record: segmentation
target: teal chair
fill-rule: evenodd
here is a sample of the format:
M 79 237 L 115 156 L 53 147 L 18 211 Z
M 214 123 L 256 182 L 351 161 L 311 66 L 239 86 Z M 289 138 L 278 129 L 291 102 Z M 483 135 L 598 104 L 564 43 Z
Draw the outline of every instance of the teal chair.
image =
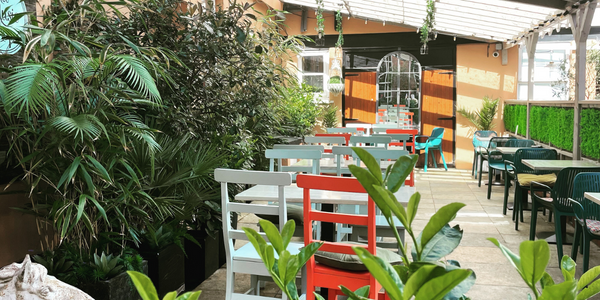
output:
M 576 260 L 580 242 L 583 242 L 582 246 L 582 250 L 584 258 L 583 263 L 583 272 L 585 273 L 589 268 L 590 244 L 592 239 L 600 239 L 600 205 L 584 198 L 584 192 L 600 192 L 600 173 L 597 172 L 593 173 L 581 173 L 576 176 L 573 185 L 573 198 L 569 200 L 573 208 L 575 217 L 577 221 L 575 228 L 575 239 L 573 243 L 571 256 L 573 260 Z M 583 241 L 581 239 L 583 235 Z
M 434 163 L 434 167 L 437 168 L 437 163 L 434 155 L 433 150 L 439 151 L 442 158 L 445 170 L 447 171 L 447 167 L 443 153 L 442 146 L 442 142 L 445 128 L 435 127 L 432 131 L 431 135 L 427 138 L 426 142 L 415 142 L 415 150 L 419 151 L 424 149 L 425 153 L 425 159 L 424 172 L 427 172 L 427 166 L 428 154 L 431 149 L 431 155 Z M 416 139 L 423 138 L 427 136 L 416 136 Z
M 479 175 L 478 186 L 481 187 L 482 173 L 482 169 L 483 161 L 488 161 L 488 166 L 489 164 L 489 155 L 492 150 L 498 147 L 504 147 L 507 142 L 512 139 L 516 139 L 513 137 L 493 137 L 489 142 L 487 147 L 481 147 L 479 153 L 480 158 L 479 163 Z M 501 164 L 495 165 L 496 169 L 500 170 L 504 170 L 504 164 L 502 160 Z M 488 175 L 490 175 L 495 170 L 490 166 L 489 165 Z M 489 200 L 489 195 L 488 198 Z
M 479 131 L 475 131 L 472 142 L 474 148 L 474 152 L 472 168 L 472 175 L 474 175 L 476 179 L 477 177 L 477 167 L 479 159 L 479 153 L 480 147 L 484 146 L 487 147 L 487 145 L 483 145 L 477 138 L 478 137 L 494 137 L 498 134 L 494 131 L 488 130 L 481 130 Z
M 567 228 L 561 225 L 566 223 L 561 222 L 561 218 L 563 218 L 575 216 L 571 203 L 568 199 L 573 195 L 574 186 L 573 183 L 575 178 L 579 173 L 590 172 L 600 172 L 600 167 L 595 168 L 564 168 L 558 174 L 555 183 L 553 187 L 534 181 L 531 182 L 532 211 L 530 230 L 530 240 L 534 240 L 535 236 L 537 216 L 538 209 L 542 207 L 551 210 L 555 216 L 555 225 L 556 241 L 559 265 L 563 255 L 562 238 Z M 545 193 L 550 191 L 550 197 L 541 197 L 532 191 L 534 190 L 543 190 Z
M 553 186 L 557 176 L 552 171 L 535 171 L 523 164 L 522 160 L 531 159 L 536 159 L 553 160 L 557 159 L 557 150 L 541 148 L 523 148 L 517 150 L 514 157 L 514 162 L 507 162 L 506 171 L 512 174 L 515 179 L 515 190 L 513 214 L 513 219 L 515 222 L 515 230 L 518 230 L 519 216 L 522 223 L 523 219 L 523 207 L 522 203 L 527 203 L 528 193 L 532 181 L 540 182 L 549 186 Z M 508 165 L 512 169 L 510 171 Z M 534 191 L 537 189 L 531 189 Z
M 505 174 L 504 181 L 505 184 L 504 189 L 503 214 L 506 215 L 509 192 L 509 189 L 511 185 L 511 180 L 515 178 L 512 173 L 512 167 L 508 167 L 505 169 L 504 176 Z M 504 147 L 528 148 L 534 145 L 534 140 L 518 139 L 512 139 L 507 141 Z M 514 154 L 503 154 L 503 158 L 505 162 L 508 161 L 514 161 Z M 509 166 L 506 163 L 505 166 Z M 491 197 L 488 195 L 488 199 Z
M 510 178 L 509 180 L 508 170 L 512 171 L 512 167 L 510 166 L 507 167 L 505 163 L 506 154 L 503 154 L 497 150 L 492 150 L 487 154 L 488 166 L 489 164 L 488 179 L 488 184 L 487 199 L 491 199 L 492 183 L 492 179 L 496 172 L 502 172 L 505 182 L 505 187 L 509 184 Z M 506 202 L 503 208 L 504 215 L 506 215 Z M 505 199 L 509 195 L 505 194 Z M 506 187 L 504 192 L 507 193 Z

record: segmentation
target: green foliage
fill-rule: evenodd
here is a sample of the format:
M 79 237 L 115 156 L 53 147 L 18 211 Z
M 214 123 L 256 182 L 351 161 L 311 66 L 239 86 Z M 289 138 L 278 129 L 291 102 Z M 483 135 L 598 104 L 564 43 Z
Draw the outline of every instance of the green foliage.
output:
M 573 144 L 573 123 L 574 113 L 573 109 L 569 108 L 550 107 L 532 106 L 530 114 L 530 134 L 531 138 L 561 149 L 571 151 Z
M 314 29 L 317 31 L 318 39 L 324 38 L 325 35 L 324 31 L 324 27 L 325 21 L 323 16 L 324 6 L 324 1 L 322 0 L 315 0 L 317 5 L 316 13 L 317 27 Z
M 435 1 L 431 0 L 427 0 L 427 14 L 420 29 L 420 36 L 421 42 L 424 46 L 431 40 L 431 36 L 430 36 L 434 29 L 435 24 Z
M 471 111 L 466 108 L 462 107 L 456 110 L 457 112 L 470 121 L 477 130 L 491 130 L 495 127 L 494 120 L 497 113 L 500 98 L 492 99 L 486 95 L 483 99 L 482 108 L 477 111 Z
M 342 22 L 343 20 L 342 15 L 340 10 L 339 9 L 336 13 L 336 23 L 337 21 L 336 27 L 336 31 L 340 32 L 339 33 L 338 39 L 335 45 L 335 47 L 341 48 L 343 46 L 344 42 L 343 33 Z
M 527 123 L 527 107 L 524 105 L 504 105 L 504 122 L 506 130 L 514 133 L 519 134 L 524 136 L 525 134 Z M 519 126 L 519 132 L 515 132 L 517 126 Z
M 580 133 L 581 141 L 581 151 L 583 155 L 596 159 L 600 159 L 600 149 L 599 145 L 600 139 L 600 110 L 592 108 L 585 108 L 581 110 L 581 129 Z
M 289 88 L 285 91 L 283 99 L 280 102 L 274 109 L 276 113 L 283 116 L 282 124 L 280 130 L 280 134 L 287 136 L 298 136 L 303 137 L 313 133 L 314 128 L 317 124 L 318 118 L 323 114 L 323 107 L 319 104 L 320 99 L 314 92 L 314 88 L 303 83 L 301 86 L 294 86 Z
M 338 107 L 332 104 L 329 105 L 324 108 L 323 119 L 323 127 L 326 128 L 333 128 L 337 127 L 338 122 L 337 115 Z
M 92 266 L 94 269 L 94 278 L 97 280 L 103 280 L 114 277 L 124 271 L 124 266 L 119 264 L 121 257 L 119 256 L 113 256 L 112 254 L 106 255 L 103 251 L 100 257 L 94 252 L 94 258 Z
M 415 155 L 402 156 L 383 175 L 377 162 L 366 150 L 359 148 L 352 148 L 367 167 L 366 169 L 353 165 L 349 166 L 350 170 L 373 199 L 393 230 L 395 234 L 403 260 L 403 265 L 393 266 L 371 254 L 363 248 L 354 247 L 354 250 L 370 272 L 385 289 L 392 300 L 410 299 L 414 296 L 418 299 L 463 299 L 465 294 L 475 282 L 475 274 L 470 270 L 460 269 L 458 262 L 450 261 L 446 263 L 441 261 L 443 257 L 451 253 L 459 244 L 462 237 L 462 232 L 458 226 L 451 227 L 447 224 L 454 219 L 458 211 L 466 205 L 459 203 L 451 203 L 439 209 L 431 218 L 419 236 L 415 236 L 412 224 L 416 216 L 420 199 L 419 192 L 412 195 L 406 208 L 397 200 L 394 194 L 402 185 L 413 169 L 419 156 Z M 405 244 L 401 240 L 394 223 L 393 216 L 398 218 L 413 242 L 412 261 L 408 255 Z M 342 288 L 346 295 L 355 300 L 366 299 L 365 289 L 353 293 L 347 289 Z
M 497 246 L 508 259 L 511 264 L 518 272 L 526 284 L 532 291 L 536 299 L 575 299 L 580 300 L 589 299 L 600 292 L 600 280 L 597 280 L 600 273 L 600 266 L 597 266 L 587 271 L 579 280 L 575 278 L 576 263 L 568 256 L 563 256 L 560 267 L 562 272 L 564 282 L 557 284 L 546 271 L 550 257 L 550 250 L 546 240 L 529 241 L 525 241 L 520 244 L 519 255 L 517 255 L 493 238 L 487 238 Z
M 291 255 L 287 249 L 295 230 L 295 220 L 288 220 L 282 229 L 280 233 L 274 224 L 266 220 L 260 220 L 259 223 L 271 243 L 267 243 L 261 235 L 251 228 L 243 228 L 246 235 L 256 250 L 266 267 L 274 281 L 290 300 L 298 300 L 299 296 L 297 293 L 296 276 L 306 263 L 321 246 L 323 242 L 312 243 L 302 248 L 297 255 Z M 276 259 L 274 255 L 275 251 L 280 259 Z
M 155 287 L 150 278 L 143 274 L 135 271 L 126 271 L 132 280 L 139 294 L 143 300 L 159 300 L 157 291 Z M 174 291 L 166 294 L 163 298 L 163 300 L 197 300 L 202 291 L 188 292 L 178 296 L 176 291 Z
M 58 251 L 46 251 L 39 255 L 35 255 L 32 257 L 33 261 L 42 265 L 47 269 L 49 275 L 54 276 L 60 280 L 68 283 L 73 284 L 74 282 L 72 274 L 74 261 L 67 256 L 57 250 Z

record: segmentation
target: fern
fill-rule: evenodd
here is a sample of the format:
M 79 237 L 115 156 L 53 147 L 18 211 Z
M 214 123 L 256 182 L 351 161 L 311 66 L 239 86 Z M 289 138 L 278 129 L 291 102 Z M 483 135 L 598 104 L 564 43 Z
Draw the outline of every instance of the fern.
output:
M 492 99 L 486 95 L 483 99 L 483 104 L 481 109 L 477 111 L 471 111 L 466 108 L 462 107 L 456 110 L 458 113 L 469 120 L 477 130 L 489 130 L 493 129 L 495 125 L 493 122 L 497 112 L 500 98 Z

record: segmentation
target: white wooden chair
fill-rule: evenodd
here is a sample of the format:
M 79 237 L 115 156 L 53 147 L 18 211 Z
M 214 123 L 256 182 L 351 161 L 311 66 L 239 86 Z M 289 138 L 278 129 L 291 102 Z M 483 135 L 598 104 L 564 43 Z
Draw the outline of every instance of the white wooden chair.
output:
M 354 135 L 361 135 L 365 133 L 364 131 L 359 129 L 360 128 L 352 127 L 342 127 L 340 128 L 327 128 L 327 133 L 350 133 Z
M 387 149 L 389 145 L 392 141 L 392 138 L 388 136 L 373 135 L 371 136 L 351 136 L 350 141 L 350 145 L 353 146 L 361 146 L 361 144 L 371 144 L 375 146 L 377 146 L 383 144 L 384 148 Z
M 274 146 L 273 144 L 273 149 L 279 149 L 298 150 L 318 150 L 322 152 L 324 152 L 325 148 L 325 146 L 319 145 L 299 145 L 279 144 L 275 144 Z
M 283 221 L 287 223 L 287 212 L 284 188 L 292 183 L 291 173 L 221 169 L 216 169 L 214 174 L 215 180 L 221 183 L 222 212 L 223 230 L 227 262 L 226 287 L 226 300 L 249 300 L 274 299 L 269 297 L 260 297 L 258 276 L 271 278 L 263 262 L 251 243 L 246 244 L 235 251 L 233 239 L 248 240 L 244 232 L 231 227 L 231 212 L 276 215 Z M 251 184 L 277 186 L 279 198 L 277 206 L 229 202 L 228 184 Z M 248 292 L 254 292 L 254 295 L 234 293 L 235 273 L 251 274 L 252 289 Z M 298 254 L 304 243 L 295 243 L 291 242 L 287 249 L 292 254 Z M 260 233 L 265 238 L 265 233 Z M 284 294 L 282 299 L 287 299 Z
M 304 140 L 306 144 L 312 144 L 325 145 L 332 146 L 336 145 L 337 146 L 342 146 L 346 144 L 345 139 L 344 137 L 322 136 L 314 136 L 310 137 L 305 137 Z

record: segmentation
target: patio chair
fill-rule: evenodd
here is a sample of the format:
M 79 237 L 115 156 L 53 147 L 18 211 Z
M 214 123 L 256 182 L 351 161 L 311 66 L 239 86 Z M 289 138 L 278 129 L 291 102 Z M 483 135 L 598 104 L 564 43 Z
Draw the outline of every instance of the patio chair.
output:
M 481 142 L 476 138 L 479 137 L 484 137 L 497 136 L 497 134 L 495 131 L 487 130 L 482 130 L 478 131 L 475 131 L 472 142 L 474 148 L 474 152 L 472 170 L 472 175 L 477 176 L 477 164 L 479 160 L 479 154 L 478 150 L 480 146 L 482 146 Z
M 561 218 L 571 217 L 575 216 L 571 202 L 567 199 L 573 195 L 574 187 L 573 183 L 575 178 L 579 173 L 588 172 L 600 172 L 600 167 L 596 168 L 565 168 L 560 171 L 557 176 L 556 181 L 553 187 L 540 183 L 532 180 L 530 188 L 538 190 L 542 189 L 546 192 L 550 192 L 550 197 L 541 197 L 532 191 L 531 193 L 532 203 L 530 233 L 529 239 L 534 241 L 535 237 L 537 214 L 537 210 L 541 207 L 546 208 L 553 212 L 555 217 L 555 225 L 556 241 L 559 265 L 563 255 L 563 233 L 566 234 L 566 227 L 562 227 L 565 223 L 561 222 Z
M 480 157 L 479 162 L 479 175 L 478 186 L 481 187 L 482 174 L 482 170 L 483 162 L 488 160 L 488 156 L 490 151 L 498 147 L 504 147 L 507 141 L 516 138 L 512 137 L 493 137 L 489 142 L 487 147 L 480 147 L 479 154 Z M 493 172 L 490 167 L 487 173 Z M 488 163 L 488 168 L 489 166 L 489 161 Z
M 504 177 L 505 181 L 505 187 L 509 182 L 507 169 L 512 171 L 512 167 L 510 166 L 507 167 L 505 164 L 505 159 L 508 155 L 503 154 L 497 150 L 491 150 L 488 154 L 488 164 L 489 168 L 488 175 L 488 184 L 487 199 L 491 199 L 492 185 L 493 185 L 492 180 L 496 172 L 502 172 L 502 176 Z M 510 155 L 511 160 L 513 155 Z M 503 214 L 506 214 L 505 210 Z
M 304 190 L 305 245 L 313 242 L 311 235 L 313 222 L 341 223 L 346 224 L 368 226 L 368 242 L 364 247 L 373 255 L 377 255 L 376 240 L 376 231 L 375 204 L 369 196 L 368 207 L 368 215 L 353 215 L 316 211 L 310 210 L 311 204 L 310 189 L 343 192 L 361 193 L 368 197 L 367 193 L 356 178 L 333 177 L 309 175 L 299 175 L 297 179 L 297 185 Z M 368 271 L 351 271 L 328 266 L 323 263 L 317 263 L 313 255 L 306 264 L 306 300 L 315 300 L 314 293 L 316 287 L 329 289 L 328 299 L 333 300 L 341 293 L 339 286 L 343 285 L 351 290 L 355 290 L 366 285 L 370 285 L 369 299 L 376 299 L 381 286 Z M 324 242 L 319 251 L 335 254 L 355 254 L 350 245 L 341 243 Z
M 504 189 L 503 210 L 503 214 L 506 215 L 509 192 L 509 189 L 511 185 L 511 181 L 514 177 L 512 172 L 505 170 L 504 173 Z M 534 145 L 534 140 L 518 139 L 509 139 L 504 146 L 505 147 L 528 148 Z M 503 158 L 505 162 L 508 161 L 514 161 L 514 154 L 503 154 Z M 512 171 L 511 167 L 507 169 L 509 169 Z M 490 196 L 487 197 L 490 199 Z
M 557 159 L 557 150 L 541 148 L 523 148 L 516 151 L 514 158 L 514 162 L 507 161 L 506 173 L 512 173 L 515 180 L 515 191 L 513 209 L 513 218 L 515 222 L 515 230 L 518 230 L 519 216 L 522 223 L 523 219 L 523 203 L 527 203 L 528 195 L 528 191 L 532 189 L 532 193 L 538 190 L 545 190 L 541 188 L 530 187 L 531 182 L 534 181 L 545 184 L 548 186 L 553 186 L 557 176 L 551 171 L 535 171 L 523 164 L 521 160 L 530 159 L 553 160 Z
M 234 246 L 234 240 L 248 240 L 244 232 L 231 227 L 231 212 L 244 213 L 258 213 L 278 216 L 281 221 L 287 222 L 287 211 L 284 187 L 292 185 L 292 177 L 290 173 L 240 170 L 222 169 L 216 169 L 214 174 L 215 180 L 221 183 L 222 213 L 223 231 L 227 264 L 226 273 L 226 300 L 251 299 L 273 299 L 259 296 L 260 286 L 258 278 L 269 279 L 270 275 L 263 262 L 251 243 L 248 243 L 236 250 Z M 279 191 L 278 206 L 229 202 L 228 184 L 252 184 L 277 186 Z M 251 274 L 251 289 L 255 296 L 250 296 L 234 292 L 235 273 Z M 291 242 L 286 249 L 292 254 L 298 254 L 303 244 Z M 264 236 L 264 233 L 259 233 Z
M 318 133 L 314 135 L 316 136 L 314 137 L 344 137 L 345 141 L 345 145 L 350 145 L 350 137 L 353 135 L 349 133 Z
M 344 137 L 340 136 L 314 136 L 312 137 L 305 137 L 304 142 L 308 145 L 320 145 L 329 147 L 333 146 L 343 146 L 347 145 Z M 323 158 L 333 158 L 332 151 L 330 148 L 326 148 L 328 149 L 324 149 L 324 154 Z
M 435 168 L 437 168 L 437 164 L 435 156 L 433 150 L 439 151 L 446 171 L 448 170 L 443 153 L 442 146 L 443 137 L 445 128 L 435 127 L 437 128 L 433 128 L 431 135 L 427 138 L 426 142 L 415 142 L 415 151 L 425 150 L 425 157 L 424 172 L 427 172 L 427 166 L 428 154 L 431 149 L 431 154 Z M 416 136 L 417 140 L 419 137 L 423 138 L 427 136 Z
M 576 261 L 579 246 L 581 241 L 583 260 L 583 272 L 585 273 L 589 268 L 590 244 L 592 239 L 600 240 L 600 205 L 588 199 L 584 198 L 584 192 L 600 192 L 600 173 L 581 173 L 576 176 L 573 183 L 573 198 L 569 200 L 573 208 L 576 220 L 575 229 L 575 235 L 571 255 L 572 259 Z
M 365 133 L 365 132 L 364 128 L 352 127 L 341 127 L 339 128 L 328 128 L 326 129 L 327 133 L 331 134 L 334 133 L 349 133 L 353 135 L 361 135 Z
M 359 146 L 362 144 L 370 144 L 373 146 L 377 146 L 381 144 L 383 144 L 385 149 L 387 149 L 392 140 L 392 138 L 387 136 L 383 136 L 376 135 L 372 136 L 352 136 L 350 139 L 350 145 L 353 146 Z
M 412 137 L 405 143 L 404 142 L 405 147 L 404 148 L 405 150 L 409 150 L 411 154 L 415 154 L 415 138 L 417 134 L 418 136 L 418 130 L 416 129 L 387 129 L 385 134 L 408 134 Z M 414 171 L 415 170 L 411 171 L 408 183 L 409 186 L 414 187 Z M 395 144 L 391 142 L 390 146 L 395 146 Z

